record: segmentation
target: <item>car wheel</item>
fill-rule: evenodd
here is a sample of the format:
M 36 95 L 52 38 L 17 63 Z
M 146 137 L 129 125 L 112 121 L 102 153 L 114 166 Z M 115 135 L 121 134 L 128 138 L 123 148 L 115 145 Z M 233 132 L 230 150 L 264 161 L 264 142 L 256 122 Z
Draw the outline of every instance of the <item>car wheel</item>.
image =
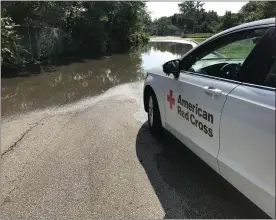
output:
M 155 136 L 159 136 L 162 132 L 163 131 L 162 126 L 161 120 L 160 113 L 158 105 L 157 100 L 154 94 L 150 94 L 148 100 L 148 123 L 151 131 Z

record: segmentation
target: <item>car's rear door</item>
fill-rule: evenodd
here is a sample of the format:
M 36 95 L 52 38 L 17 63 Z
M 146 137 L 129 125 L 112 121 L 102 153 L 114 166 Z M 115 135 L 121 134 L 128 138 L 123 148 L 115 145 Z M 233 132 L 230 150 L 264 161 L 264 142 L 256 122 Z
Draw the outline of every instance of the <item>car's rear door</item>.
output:
M 220 135 L 220 149 L 218 159 L 221 175 L 230 182 L 252 201 L 272 217 L 275 217 L 275 88 L 276 84 L 275 80 L 276 70 L 276 32 L 274 27 L 269 30 L 249 56 L 242 69 L 240 79 L 243 83 L 234 89 L 228 96 L 221 116 Z
M 261 34 L 257 31 L 253 30 L 242 30 L 222 37 L 213 41 L 191 54 L 191 58 L 187 57 L 182 60 L 180 65 L 182 70 L 180 75 L 175 85 L 174 97 L 176 101 L 174 114 L 170 114 L 169 118 L 167 117 L 168 123 L 173 126 L 173 133 L 179 138 L 211 167 L 219 172 L 217 160 L 217 156 L 219 151 L 219 130 L 221 114 L 224 105 L 228 94 L 241 83 L 237 80 L 225 77 L 226 72 L 220 76 L 220 69 L 225 65 L 229 63 L 236 63 L 235 66 L 242 63 L 250 53 L 251 49 L 256 46 L 252 42 L 252 38 Z M 167 104 L 166 112 L 171 110 Z M 207 68 L 209 68 L 207 72 L 202 71 Z M 225 59 L 221 57 L 227 57 L 232 59 Z M 240 50 L 244 51 L 240 55 Z M 238 44 L 240 48 L 236 49 Z

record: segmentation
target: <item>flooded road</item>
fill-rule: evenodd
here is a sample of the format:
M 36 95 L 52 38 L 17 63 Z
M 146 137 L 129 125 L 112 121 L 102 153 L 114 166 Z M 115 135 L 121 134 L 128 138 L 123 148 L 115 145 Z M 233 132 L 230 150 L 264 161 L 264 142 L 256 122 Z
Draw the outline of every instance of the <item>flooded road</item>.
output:
M 59 66 L 45 67 L 40 74 L 10 79 L 2 79 L 2 111 L 5 115 L 38 109 L 45 107 L 43 111 L 33 111 L 28 114 L 3 118 L 1 126 L 1 180 L 0 219 L 64 218 L 68 219 L 93 218 L 155 218 L 182 219 L 186 218 L 201 219 L 208 218 L 212 219 L 225 218 L 250 219 L 254 218 L 261 219 L 268 218 L 265 214 L 189 150 L 179 141 L 167 133 L 158 140 L 151 133 L 147 123 L 147 115 L 144 110 L 142 97 L 143 89 L 143 82 L 138 80 L 143 79 L 145 69 L 161 64 L 168 60 L 181 56 L 189 46 L 165 43 L 153 43 L 142 50 L 122 55 L 115 55 L 98 60 L 91 60 Z M 52 108 L 47 107 L 63 105 L 69 102 L 72 104 Z
M 59 106 L 77 101 L 84 98 L 100 94 L 112 87 L 119 84 L 138 81 L 144 79 L 145 71 L 150 68 L 160 65 L 167 61 L 180 57 L 193 47 L 189 44 L 182 44 L 174 42 L 152 42 L 140 48 L 125 54 L 114 54 L 110 56 L 92 60 L 83 60 L 80 62 L 75 62 L 65 65 L 47 65 L 41 66 L 38 72 L 32 72 L 27 76 L 11 78 L 2 78 L 2 84 L 1 88 L 2 92 L 2 117 L 28 112 L 34 110 L 55 106 Z

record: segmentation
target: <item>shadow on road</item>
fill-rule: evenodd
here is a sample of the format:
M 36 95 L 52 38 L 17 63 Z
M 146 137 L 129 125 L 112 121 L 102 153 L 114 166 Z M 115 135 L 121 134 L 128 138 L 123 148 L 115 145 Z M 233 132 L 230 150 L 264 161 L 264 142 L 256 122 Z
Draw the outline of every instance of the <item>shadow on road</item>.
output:
M 221 177 L 173 136 L 166 131 L 161 140 L 155 139 L 150 132 L 146 122 L 139 130 L 136 141 L 136 151 L 138 159 L 145 170 L 153 188 L 166 214 L 163 218 L 242 218 L 256 218 L 261 219 L 269 217 Z

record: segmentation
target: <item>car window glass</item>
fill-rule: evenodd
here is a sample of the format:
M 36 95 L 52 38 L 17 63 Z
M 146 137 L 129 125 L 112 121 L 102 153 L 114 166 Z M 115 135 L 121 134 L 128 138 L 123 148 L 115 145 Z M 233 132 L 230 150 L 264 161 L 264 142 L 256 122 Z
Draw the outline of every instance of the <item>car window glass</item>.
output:
M 229 59 L 245 59 L 254 47 L 255 45 L 255 43 L 253 43 L 252 39 L 244 39 L 242 40 L 241 40 L 228 44 L 227 45 L 217 49 L 200 59 L 200 61 L 202 61 L 210 59 L 228 58 Z
M 275 82 L 272 80 L 275 80 L 275 64 L 276 50 L 276 27 L 271 27 L 262 38 L 257 45 L 249 55 L 243 64 L 239 72 L 239 81 L 251 84 L 259 85 L 264 86 L 275 87 Z
M 241 34 L 236 34 L 231 37 L 231 35 L 226 37 L 224 41 L 221 41 L 210 50 L 208 52 L 204 51 L 198 55 L 196 59 L 192 64 L 188 71 L 206 75 L 235 80 L 237 76 L 239 70 L 244 61 L 261 38 L 264 34 L 267 29 L 261 29 L 241 32 Z

